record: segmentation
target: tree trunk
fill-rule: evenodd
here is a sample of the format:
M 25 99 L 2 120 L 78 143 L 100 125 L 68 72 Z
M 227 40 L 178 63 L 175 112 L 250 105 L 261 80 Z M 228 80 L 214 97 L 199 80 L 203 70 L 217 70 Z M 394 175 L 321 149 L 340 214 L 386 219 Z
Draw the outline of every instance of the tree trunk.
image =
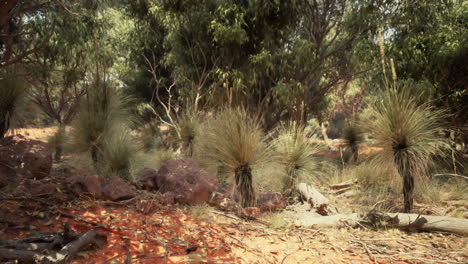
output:
M 353 144 L 353 146 L 352 144 L 350 148 L 351 150 L 351 157 L 350 159 L 353 164 L 357 164 L 358 162 L 358 158 L 359 152 L 358 154 L 359 148 L 357 144 Z
M 63 151 L 63 149 L 62 145 L 58 144 L 55 149 L 55 153 L 54 157 L 55 161 L 59 162 L 61 159 Z
M 288 168 L 287 172 L 287 176 L 284 178 L 283 185 L 283 196 L 286 197 L 291 197 L 296 189 L 297 188 L 298 180 L 298 176 L 297 169 L 293 167 L 289 168 Z
M 405 169 L 404 168 L 402 172 L 403 180 L 403 185 L 404 205 L 404 213 L 410 213 L 413 207 L 413 201 L 414 183 L 414 179 L 410 172 Z
M 6 133 L 7 133 L 10 124 L 9 119 L 6 114 L 1 113 L 2 116 L 0 116 L 0 139 L 4 138 Z
M 255 198 L 255 194 L 253 186 L 252 175 L 251 169 L 249 165 L 243 165 L 236 169 L 235 174 L 235 179 L 237 187 L 241 196 L 241 206 L 245 208 L 247 207 L 251 207 L 255 206 L 256 199 Z

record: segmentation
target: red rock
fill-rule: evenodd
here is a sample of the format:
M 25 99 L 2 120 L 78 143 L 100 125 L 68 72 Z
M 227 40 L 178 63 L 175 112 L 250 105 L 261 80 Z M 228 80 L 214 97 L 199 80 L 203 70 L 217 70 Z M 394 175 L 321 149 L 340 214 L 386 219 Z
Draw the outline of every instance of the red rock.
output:
M 242 209 L 241 214 L 242 216 L 250 218 L 258 218 L 260 216 L 261 212 L 259 208 L 257 207 L 247 207 Z
M 34 179 L 42 179 L 48 176 L 52 167 L 52 159 L 51 152 L 47 144 L 41 141 L 28 139 L 21 135 L 15 135 L 0 139 L 0 164 L 14 170 L 17 175 L 21 175 L 27 178 Z
M 211 194 L 217 189 L 218 185 L 217 177 L 213 174 L 206 172 L 199 167 L 193 159 L 182 159 L 180 160 L 169 160 L 161 167 L 155 176 L 154 181 L 157 187 L 157 190 L 163 194 L 171 193 L 175 196 L 174 201 L 179 203 L 190 204 L 199 204 L 207 202 L 209 199 Z
M 82 175 L 78 174 L 76 175 L 70 176 L 67 180 L 68 189 L 73 193 L 78 196 L 82 195 L 86 195 L 98 199 L 102 197 L 102 189 L 103 181 L 98 175 L 94 174 L 86 174 Z
M 257 206 L 263 211 L 274 211 L 281 210 L 286 208 L 286 203 L 281 193 L 277 192 L 268 192 L 264 193 L 260 193 L 258 196 L 257 201 Z
M 156 190 L 157 190 L 157 186 L 155 180 L 157 173 L 157 171 L 153 169 L 148 168 L 144 168 L 140 173 L 139 179 L 138 180 L 138 184 L 140 188 L 151 191 Z
M 25 186 L 26 188 L 32 196 L 48 195 L 57 193 L 57 189 L 60 187 L 57 184 L 45 183 L 35 180 L 26 180 L 25 182 Z
M 116 176 L 112 176 L 112 177 L 105 179 L 103 188 L 102 189 L 102 197 L 109 200 L 114 201 L 124 200 L 129 199 L 135 197 L 136 193 L 136 188 L 121 178 Z

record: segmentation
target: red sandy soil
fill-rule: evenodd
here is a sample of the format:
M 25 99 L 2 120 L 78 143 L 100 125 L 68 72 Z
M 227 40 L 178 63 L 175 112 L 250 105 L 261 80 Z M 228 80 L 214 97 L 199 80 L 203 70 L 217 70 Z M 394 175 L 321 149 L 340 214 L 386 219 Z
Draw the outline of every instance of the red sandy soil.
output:
M 264 263 L 467 263 L 468 257 L 467 238 L 455 235 L 435 233 L 407 233 L 396 230 L 342 229 L 308 229 L 291 226 L 278 230 L 258 222 L 231 219 L 228 214 L 223 215 L 212 213 L 212 208 L 207 208 L 205 220 L 197 220 L 191 214 L 190 208 L 179 206 L 170 207 L 157 205 L 155 213 L 143 214 L 137 210 L 138 198 L 129 204 L 109 203 L 94 201 L 79 201 L 62 208 L 40 199 L 31 200 L 1 200 L 0 223 L 10 222 L 10 226 L 0 232 L 0 239 L 14 239 L 23 237 L 33 231 L 61 231 L 66 222 L 73 218 L 72 230 L 78 233 L 94 230 L 107 235 L 107 244 L 100 249 L 82 252 L 68 263 Z

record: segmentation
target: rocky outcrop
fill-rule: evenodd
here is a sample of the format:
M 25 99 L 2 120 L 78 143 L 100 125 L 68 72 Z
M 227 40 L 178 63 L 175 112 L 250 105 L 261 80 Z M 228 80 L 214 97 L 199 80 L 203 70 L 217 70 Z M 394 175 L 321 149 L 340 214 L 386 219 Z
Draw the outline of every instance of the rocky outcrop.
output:
M 87 196 L 91 197 L 95 199 L 101 199 L 115 201 L 124 200 L 129 199 L 135 197 L 136 193 L 136 188 L 121 178 L 115 176 L 105 179 L 95 174 L 85 174 L 83 175 L 77 174 L 70 176 L 67 180 L 67 184 L 69 191 L 78 196 Z
M 105 180 L 102 190 L 102 195 L 104 199 L 114 201 L 125 200 L 130 199 L 136 196 L 136 188 L 121 178 L 116 176 L 113 176 Z

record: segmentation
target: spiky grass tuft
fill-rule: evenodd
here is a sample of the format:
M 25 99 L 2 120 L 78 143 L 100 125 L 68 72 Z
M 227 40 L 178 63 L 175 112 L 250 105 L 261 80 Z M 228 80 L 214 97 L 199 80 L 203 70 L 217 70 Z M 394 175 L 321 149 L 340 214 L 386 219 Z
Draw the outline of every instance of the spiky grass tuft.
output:
M 127 127 L 122 127 L 117 130 L 112 132 L 104 141 L 102 147 L 102 158 L 101 162 L 102 166 L 100 167 L 102 175 L 107 176 L 116 175 L 126 180 L 132 180 L 132 177 L 130 171 L 133 158 L 137 152 L 138 148 L 134 143 L 133 137 L 131 136 L 131 132 Z
M 125 167 L 128 162 L 121 159 L 123 157 L 129 157 L 128 153 L 133 153 L 130 149 L 131 141 L 127 139 L 128 135 L 127 129 L 132 121 L 132 115 L 128 108 L 130 102 L 130 98 L 124 95 L 112 85 L 112 83 L 98 76 L 96 77 L 87 94 L 82 100 L 79 110 L 73 124 L 72 134 L 70 143 L 72 148 L 77 152 L 85 152 L 89 151 L 95 167 L 98 171 L 102 171 L 102 168 L 108 168 Z M 107 160 L 113 163 L 107 165 L 101 163 Z M 116 160 L 122 162 L 121 167 L 115 164 Z M 110 142 L 112 142 L 118 146 L 113 146 Z M 123 140 L 121 143 L 115 140 Z
M 266 160 L 267 154 L 265 138 L 258 121 L 249 116 L 247 112 L 243 109 L 226 109 L 217 113 L 207 121 L 203 131 L 197 137 L 195 144 L 196 157 L 202 165 L 208 166 L 212 168 L 223 168 L 224 171 L 230 174 L 234 174 L 237 188 L 241 196 L 241 203 L 244 208 L 255 205 L 255 193 L 253 188 L 252 175 L 252 170 L 256 165 L 261 163 Z
M 418 104 L 410 95 L 410 94 L 400 90 L 395 90 L 386 92 L 384 99 L 371 107 L 373 120 L 363 123 L 370 133 L 383 148 L 376 156 L 382 164 L 390 161 L 398 173 L 403 178 L 404 212 L 410 212 L 413 202 L 414 179 L 426 176 L 428 168 L 435 157 L 445 156 L 450 148 L 447 140 L 443 137 L 445 130 L 443 120 L 447 118 L 446 113 L 441 110 L 437 110 L 428 103 Z
M 307 175 L 312 175 L 321 170 L 321 161 L 318 157 L 314 156 L 317 152 L 324 150 L 323 146 L 312 143 L 309 137 L 310 136 L 306 131 L 304 126 L 299 125 L 294 122 L 292 122 L 280 127 L 277 132 L 278 136 L 270 143 L 275 154 L 275 159 L 284 167 L 286 174 L 283 180 L 283 192 L 286 196 L 290 196 L 293 192 L 298 182 L 300 176 Z

